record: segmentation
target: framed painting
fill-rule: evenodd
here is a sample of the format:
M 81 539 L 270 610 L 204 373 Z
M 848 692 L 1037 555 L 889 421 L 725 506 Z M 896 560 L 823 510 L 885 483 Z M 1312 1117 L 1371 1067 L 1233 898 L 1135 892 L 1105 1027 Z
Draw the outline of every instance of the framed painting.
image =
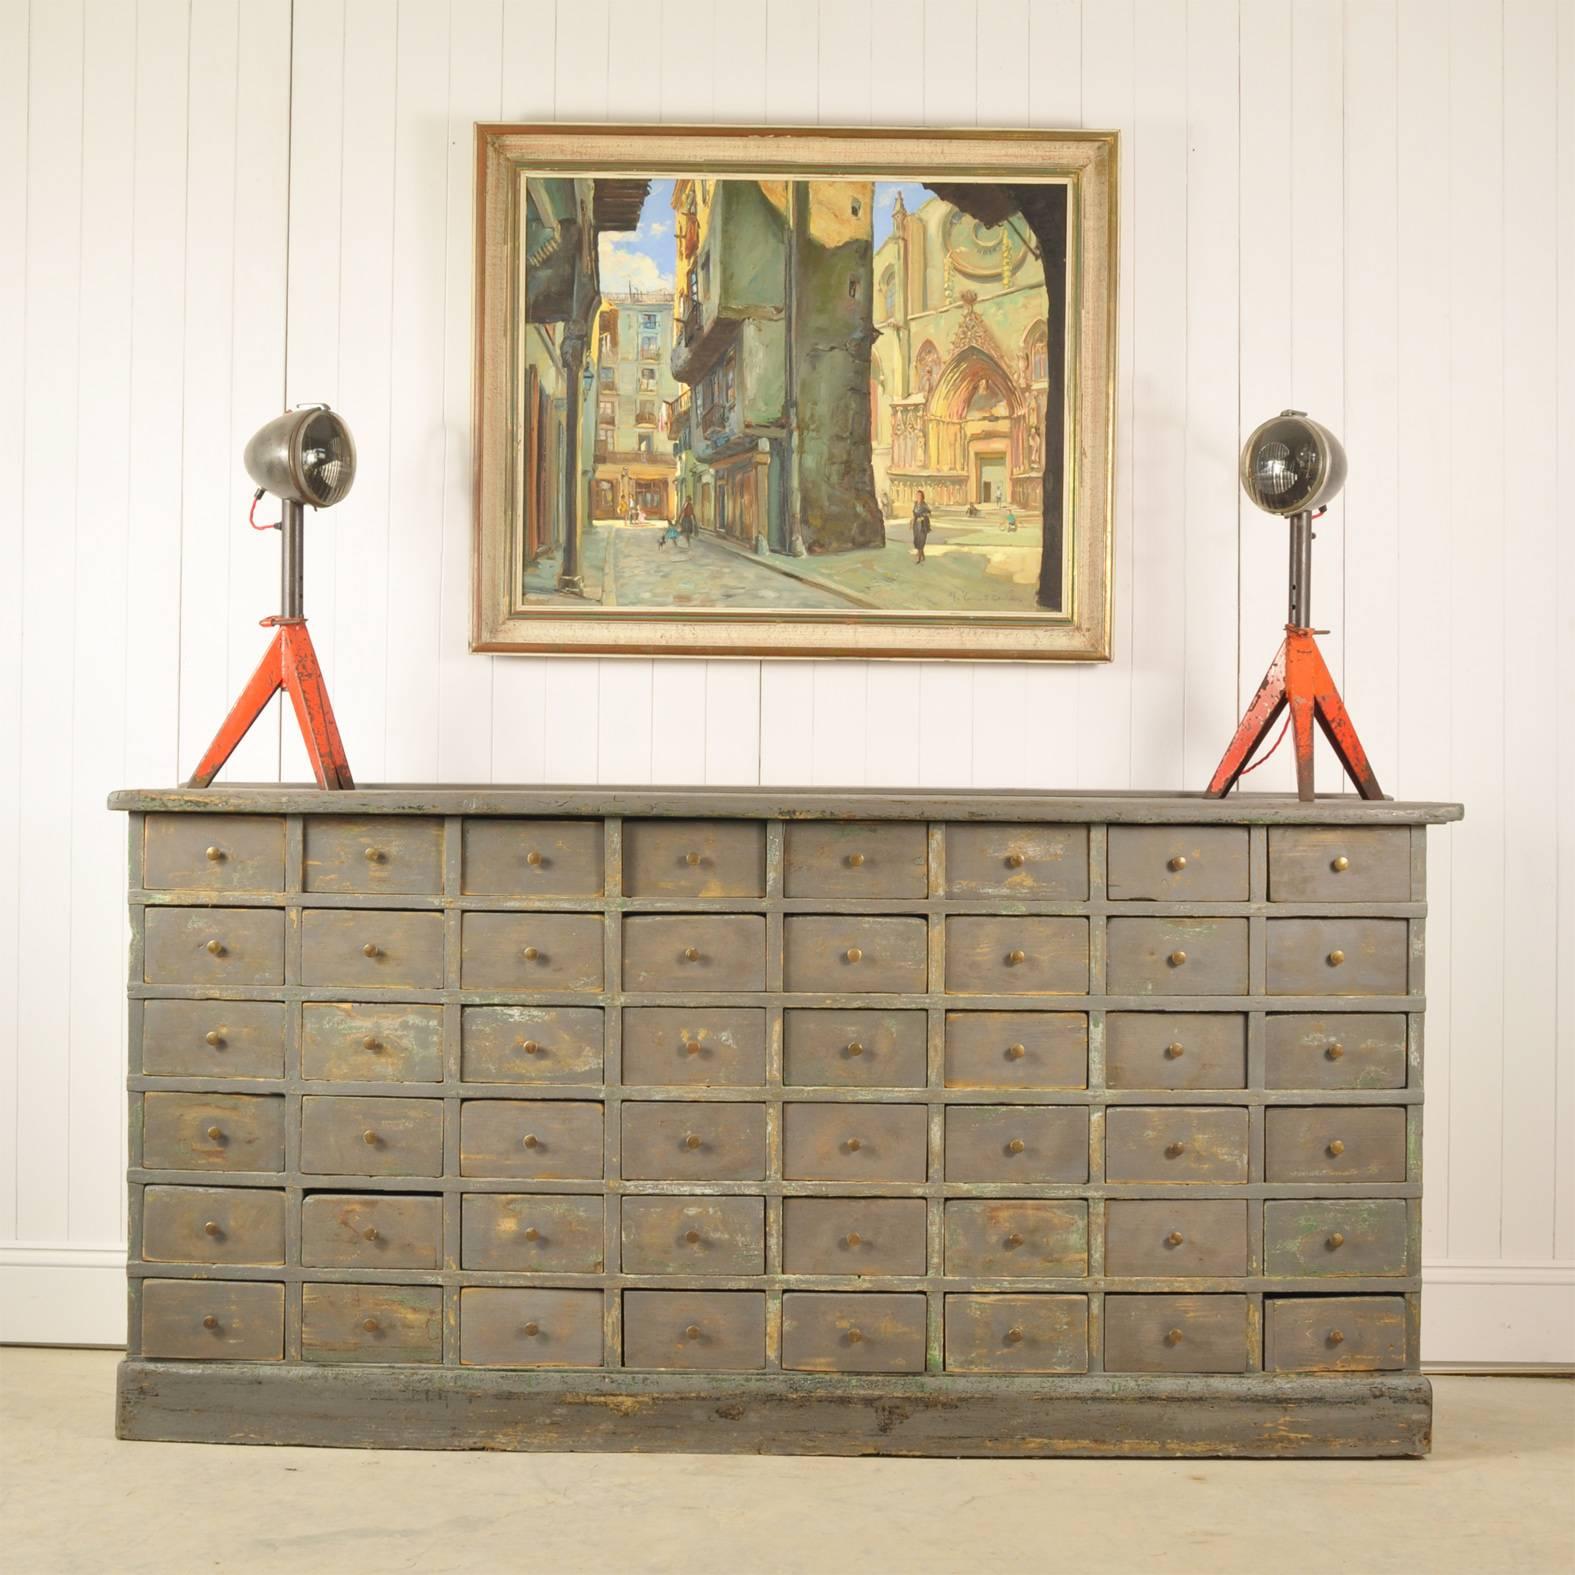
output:
M 476 443 L 473 649 L 488 651 L 1101 660 L 1109 658 L 1117 163 L 1116 133 L 481 125 L 477 127 Z

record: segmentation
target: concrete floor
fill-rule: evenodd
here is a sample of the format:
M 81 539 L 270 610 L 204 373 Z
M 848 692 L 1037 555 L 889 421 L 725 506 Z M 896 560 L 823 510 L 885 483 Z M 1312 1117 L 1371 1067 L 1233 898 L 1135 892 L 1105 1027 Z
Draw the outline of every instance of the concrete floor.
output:
M 537 1575 L 655 1575 L 1035 1575 L 1052 1570 L 1181 1574 L 1314 1569 L 1347 1575 L 1568 1574 L 1575 1562 L 1575 1385 L 1551 1379 L 1437 1378 L 1434 1455 L 1424 1462 L 970 1462 L 720 1457 L 406 1453 L 117 1443 L 110 1434 L 115 1353 L 10 1349 L 0 1355 L 0 1564 L 12 1575 L 180 1575 L 203 1570 L 328 1575 L 519 1571 Z

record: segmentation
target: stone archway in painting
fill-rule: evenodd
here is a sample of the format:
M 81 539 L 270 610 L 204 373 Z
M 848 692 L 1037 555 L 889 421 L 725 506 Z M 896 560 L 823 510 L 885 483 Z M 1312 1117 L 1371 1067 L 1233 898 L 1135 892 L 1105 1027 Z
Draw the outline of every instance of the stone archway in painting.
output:
M 988 505 L 1010 502 L 1012 478 L 1023 468 L 1024 408 L 1021 392 L 1004 366 L 986 350 L 970 344 L 953 357 L 937 378 L 925 407 L 930 468 L 958 476 L 967 502 Z

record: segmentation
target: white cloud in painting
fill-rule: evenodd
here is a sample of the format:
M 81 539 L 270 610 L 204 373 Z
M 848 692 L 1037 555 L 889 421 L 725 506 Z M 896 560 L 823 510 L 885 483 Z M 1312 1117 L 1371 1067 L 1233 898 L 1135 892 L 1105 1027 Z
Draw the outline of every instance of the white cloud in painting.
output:
M 611 236 L 604 234 L 599 238 L 600 254 L 600 280 L 603 293 L 614 292 L 672 290 L 672 278 L 663 273 L 655 260 L 641 252 L 619 242 Z
M 670 226 L 664 221 L 655 221 L 644 228 L 643 234 L 651 238 L 659 237 L 668 233 Z

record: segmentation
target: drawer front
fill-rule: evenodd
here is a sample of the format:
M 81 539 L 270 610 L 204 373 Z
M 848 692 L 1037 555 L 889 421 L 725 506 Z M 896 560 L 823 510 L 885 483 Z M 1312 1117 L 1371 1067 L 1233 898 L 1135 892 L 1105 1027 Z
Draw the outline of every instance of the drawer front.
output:
M 1244 1373 L 1248 1365 L 1247 1305 L 1245 1295 L 1111 1295 L 1104 1300 L 1105 1366 L 1108 1372 L 1185 1373 Z
M 147 1359 L 279 1361 L 283 1358 L 284 1287 L 279 1284 L 201 1280 L 151 1279 L 143 1282 L 141 1301 L 141 1355 Z
M 786 1103 L 783 1108 L 784 1175 L 787 1179 L 868 1182 L 924 1182 L 927 1178 L 927 1108 L 921 1105 L 827 1104 Z
M 305 823 L 303 885 L 307 892 L 396 895 L 437 895 L 443 891 L 443 856 L 444 822 L 438 818 L 374 816 L 364 817 L 308 817 Z
M 276 1172 L 284 1167 L 284 1098 L 272 1095 L 260 1096 L 165 1092 L 148 1092 L 143 1096 L 142 1163 L 145 1169 L 238 1172 Z
M 1086 1013 L 1056 1012 L 947 1012 L 945 1016 L 945 1087 L 959 1089 L 1082 1089 L 1087 1085 L 1088 1021 Z
M 787 1292 L 782 1299 L 782 1367 L 787 1370 L 820 1372 L 921 1373 L 925 1367 L 927 1298 L 919 1293 L 835 1293 Z
M 719 1276 L 761 1275 L 764 1271 L 764 1199 L 757 1197 L 625 1197 L 622 1201 L 621 1228 L 621 1261 L 624 1274 Z
M 625 1086 L 755 1086 L 765 1083 L 765 1013 L 758 1008 L 687 1008 L 645 1007 L 624 1009 L 622 1021 L 622 1081 Z
M 301 1169 L 305 1174 L 328 1175 L 437 1177 L 443 1174 L 443 1105 L 436 1099 L 308 1095 L 301 1100 Z
M 928 894 L 927 829 L 923 823 L 824 822 L 787 824 L 784 833 L 784 890 L 786 897 L 891 900 L 922 898 Z
M 623 825 L 624 894 L 644 898 L 700 898 L 761 897 L 765 890 L 765 828 L 762 822 L 724 821 L 628 820 Z
M 1406 828 L 1272 826 L 1268 833 L 1269 875 L 1268 894 L 1271 901 L 1306 902 L 1404 902 L 1411 899 L 1410 832 Z
M 604 1208 L 602 1195 L 464 1193 L 461 1217 L 461 1265 L 468 1270 L 514 1273 L 602 1273 L 605 1265 Z
M 788 1008 L 784 1014 L 784 1082 L 789 1086 L 924 1087 L 927 1081 L 927 1017 L 922 1011 Z
M 1245 995 L 1248 984 L 1248 920 L 1237 918 L 1202 919 L 1114 917 L 1108 923 L 1108 991 L 1113 995 Z
M 628 991 L 663 992 L 762 991 L 765 987 L 765 919 L 763 915 L 626 915 L 623 932 L 623 988 Z
M 1089 1180 L 1089 1111 L 1083 1106 L 953 1106 L 945 1112 L 945 1179 L 958 1182 L 1069 1183 Z
M 302 913 L 302 983 L 310 987 L 348 987 L 356 989 L 438 989 L 444 984 L 444 916 L 438 912 L 308 909 Z
M 1273 1200 L 1264 1205 L 1264 1266 L 1267 1276 L 1288 1278 L 1311 1277 L 1401 1276 L 1407 1274 L 1407 1205 L 1405 1199 Z
M 151 1001 L 144 1003 L 141 1046 L 141 1071 L 151 1076 L 282 1078 L 284 1067 L 285 1007 L 277 1002 Z
M 1404 1106 L 1364 1107 L 1336 1106 L 1328 1107 L 1270 1107 L 1265 1114 L 1265 1176 L 1269 1182 L 1403 1182 L 1406 1178 L 1406 1111 Z
M 758 1104 L 663 1102 L 624 1102 L 622 1108 L 622 1146 L 621 1173 L 624 1179 L 688 1181 L 757 1180 L 765 1176 L 765 1106 Z
M 603 1105 L 599 1102 L 558 1100 L 525 1101 L 490 1099 L 462 1102 L 460 1124 L 460 1174 L 467 1176 L 583 1180 L 603 1178 L 604 1169 Z
M 375 1193 L 346 1194 L 316 1193 L 303 1200 L 301 1215 L 301 1262 L 308 1267 L 344 1269 L 404 1269 L 437 1270 L 444 1266 L 442 1247 L 442 1202 L 439 1197 Z
M 923 1276 L 927 1270 L 927 1204 L 923 1198 L 826 1198 L 790 1197 L 783 1200 L 783 1269 L 785 1273 L 824 1276 Z
M 944 1214 L 945 1274 L 955 1277 L 1002 1278 L 1080 1278 L 1088 1273 L 1088 1205 L 1085 1201 L 995 1200 L 947 1200 Z
M 1107 1203 L 1106 1272 L 1110 1276 L 1156 1278 L 1224 1277 L 1245 1275 L 1247 1259 L 1247 1202 L 1232 1200 L 1111 1200 Z
M 1245 1183 L 1248 1179 L 1248 1111 L 1239 1107 L 1200 1109 L 1181 1106 L 1139 1107 L 1111 1107 L 1106 1114 L 1106 1180 L 1118 1183 Z
M 440 1363 L 442 1359 L 442 1289 L 437 1286 L 403 1286 L 306 1283 L 302 1288 L 301 1354 L 309 1362 L 362 1363 L 391 1365 Z
M 284 1261 L 284 1194 L 280 1191 L 245 1188 L 152 1186 L 143 1190 L 142 1261 L 207 1264 L 281 1265 Z
M 1406 1305 L 1399 1296 L 1360 1296 L 1354 1297 L 1265 1298 L 1265 1370 L 1271 1372 L 1353 1372 L 1399 1370 L 1406 1366 Z
M 1116 1013 L 1106 1016 L 1106 1086 L 1119 1089 L 1234 1089 L 1246 1086 L 1246 1017 L 1240 1014 L 1184 1013 Z
M 1088 1367 L 1088 1304 L 1086 1296 L 1030 1294 L 966 1295 L 946 1295 L 944 1305 L 945 1364 L 947 1372 L 1085 1373 Z
M 600 992 L 604 986 L 604 922 L 600 915 L 468 912 L 462 918 L 461 983 L 466 990 Z
M 441 1082 L 443 1075 L 442 1042 L 442 1008 L 435 1005 L 372 1005 L 360 1003 L 308 1003 L 303 1006 L 302 1035 L 302 1075 L 304 1079 L 344 1082 L 378 1081 Z
M 949 896 L 965 898 L 999 896 L 1029 901 L 1084 900 L 1088 895 L 1088 832 L 1085 826 L 990 823 L 947 825 L 945 837 L 945 888 Z
M 948 993 L 998 995 L 1085 994 L 1089 985 L 1089 920 L 1081 917 L 1019 916 L 950 916 L 945 923 L 945 988 Z
M 784 919 L 784 988 L 789 991 L 837 994 L 878 993 L 923 993 L 927 987 L 927 923 L 923 918 L 790 915 Z
M 1239 827 L 1115 826 L 1109 828 L 1107 850 L 1107 893 L 1111 900 L 1207 901 L 1245 901 L 1249 898 L 1248 831 Z
M 464 1008 L 461 1015 L 461 1079 L 469 1082 L 539 1084 L 602 1083 L 604 1075 L 603 1050 L 604 1015 L 600 1007 L 489 1006 Z
M 604 1360 L 604 1300 L 602 1291 L 464 1287 L 459 1295 L 461 1365 L 539 1368 L 601 1367 Z
M 629 1290 L 623 1296 L 624 1366 L 652 1370 L 760 1370 L 765 1364 L 765 1296 L 757 1292 L 725 1292 Z
M 462 892 L 467 895 L 518 899 L 596 897 L 604 893 L 604 831 L 602 821 L 587 820 L 469 819 L 462 826 Z
M 1269 919 L 1267 926 L 1267 990 L 1272 995 L 1404 995 L 1408 987 L 1408 923 L 1403 919 Z
M 284 884 L 284 822 L 281 817 L 219 814 L 150 815 L 145 822 L 142 886 L 150 890 L 280 892 Z
M 283 983 L 285 914 L 275 909 L 201 908 L 149 908 L 145 910 L 144 955 L 145 983 L 190 986 L 212 989 L 274 985 Z
M 1265 1087 L 1275 1089 L 1393 1089 L 1407 1086 L 1406 1018 L 1400 1014 L 1341 1013 L 1328 1015 L 1302 1014 L 1270 1015 L 1266 1021 Z

